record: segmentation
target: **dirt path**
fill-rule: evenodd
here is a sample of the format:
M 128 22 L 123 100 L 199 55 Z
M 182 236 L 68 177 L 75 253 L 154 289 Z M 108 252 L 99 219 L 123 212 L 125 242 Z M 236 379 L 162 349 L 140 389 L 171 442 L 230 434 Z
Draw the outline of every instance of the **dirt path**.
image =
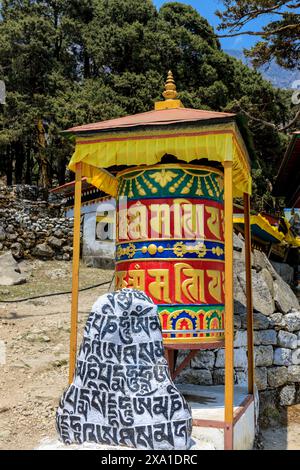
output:
M 22 303 L 0 304 L 0 340 L 5 342 L 6 352 L 6 365 L 0 365 L 0 449 L 33 449 L 43 437 L 55 437 L 55 411 L 60 397 L 68 381 L 68 364 L 70 312 L 71 295 L 64 295 L 29 301 Z M 70 276 L 71 264 L 53 261 L 24 266 L 28 271 L 28 278 L 32 280 L 26 284 L 9 288 L 0 288 L 1 298 L 25 297 L 43 292 L 66 291 L 70 286 Z M 108 289 L 107 285 L 80 293 L 79 302 L 79 333 L 81 333 L 87 317 L 95 300 Z M 81 267 L 81 286 L 97 284 L 111 279 L 113 272 Z
M 31 449 L 36 447 L 43 438 L 55 439 L 57 437 L 55 427 L 55 413 L 59 399 L 68 381 L 68 364 L 70 312 L 71 295 L 63 295 L 33 300 L 22 303 L 0 304 L 0 340 L 5 342 L 6 352 L 6 365 L 0 365 L 0 449 Z M 0 300 L 25 297 L 50 292 L 65 291 L 71 288 L 71 263 L 65 262 L 22 262 L 22 269 L 26 271 L 29 283 L 9 288 L 0 288 Z M 287 416 L 288 426 L 272 428 L 262 431 L 263 442 L 266 449 L 300 449 L 300 405 L 290 408 Z M 85 321 L 96 298 L 108 290 L 108 285 L 80 293 L 79 304 L 79 333 L 82 333 Z M 80 283 L 82 287 L 112 280 L 112 272 L 82 267 L 80 271 Z

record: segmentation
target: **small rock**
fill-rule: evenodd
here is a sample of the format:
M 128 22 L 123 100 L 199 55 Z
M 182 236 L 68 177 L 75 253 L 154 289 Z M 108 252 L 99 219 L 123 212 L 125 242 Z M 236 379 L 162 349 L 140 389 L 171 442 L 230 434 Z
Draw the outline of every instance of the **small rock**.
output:
M 283 281 L 279 276 L 274 283 L 274 298 L 276 306 L 279 311 L 283 313 L 287 313 L 293 308 L 299 309 L 299 303 L 294 293 L 288 284 Z M 300 323 L 299 324 L 299 330 L 300 328 Z M 298 321 L 300 322 L 300 317 Z M 300 312 L 299 315 L 300 316 Z

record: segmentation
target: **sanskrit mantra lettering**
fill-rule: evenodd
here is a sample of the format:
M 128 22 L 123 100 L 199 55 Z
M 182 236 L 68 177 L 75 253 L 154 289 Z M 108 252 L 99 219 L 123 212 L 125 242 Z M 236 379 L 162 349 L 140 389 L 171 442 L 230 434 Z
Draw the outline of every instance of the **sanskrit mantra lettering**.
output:
M 175 263 L 168 263 L 168 267 L 148 269 L 146 267 L 147 263 L 139 262 L 140 268 L 143 264 L 144 269 L 126 269 L 122 270 L 119 265 L 116 275 L 116 288 L 119 289 L 125 287 L 132 288 L 144 291 L 146 290 L 157 303 L 172 304 L 198 303 L 200 304 L 211 303 L 215 304 L 224 302 L 224 271 L 213 269 L 200 269 L 194 265 L 185 262 Z M 123 267 L 127 268 L 125 262 Z
M 173 199 L 162 201 L 159 204 L 152 201 L 135 202 L 126 200 L 119 200 L 119 208 L 117 218 L 118 236 L 118 241 L 160 239 L 197 239 L 212 238 L 218 240 L 223 240 L 224 228 L 224 212 L 221 203 L 210 202 L 206 204 L 186 199 Z
M 62 396 L 56 418 L 57 429 L 62 440 L 68 444 L 73 442 L 81 443 L 86 441 L 111 445 L 125 445 L 145 449 L 186 449 L 190 446 L 191 424 L 191 416 L 189 406 L 176 388 L 170 377 L 168 365 L 164 357 L 161 329 L 156 307 L 151 299 L 141 292 L 128 289 L 105 295 L 96 302 L 86 324 L 83 341 L 78 355 L 74 380 Z

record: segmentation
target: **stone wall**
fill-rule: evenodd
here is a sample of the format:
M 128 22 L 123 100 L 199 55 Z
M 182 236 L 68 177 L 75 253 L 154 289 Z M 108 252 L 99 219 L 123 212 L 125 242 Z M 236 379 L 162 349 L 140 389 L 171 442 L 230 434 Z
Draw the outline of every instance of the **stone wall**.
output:
M 64 201 L 52 196 L 47 202 L 43 200 L 37 187 L 22 185 L 10 187 L 4 186 L 0 187 L 0 251 L 6 251 L 10 250 L 16 259 L 35 257 L 42 259 L 47 259 L 70 260 L 72 255 L 73 219 L 68 219 L 63 216 Z
M 298 300 L 289 285 L 285 283 L 264 254 L 254 249 L 252 260 L 254 318 L 255 371 L 256 381 L 260 396 L 261 418 L 265 420 L 283 406 L 300 403 L 300 308 Z M 235 361 L 235 380 L 237 384 L 247 383 L 247 352 L 245 267 L 244 262 L 244 244 L 242 238 L 234 236 L 234 252 L 235 314 L 234 318 L 235 328 L 234 353 Z M 200 351 L 178 378 L 178 382 L 196 383 L 209 385 L 216 384 L 224 384 L 224 349 Z M 180 352 L 180 358 L 185 356 L 185 352 Z

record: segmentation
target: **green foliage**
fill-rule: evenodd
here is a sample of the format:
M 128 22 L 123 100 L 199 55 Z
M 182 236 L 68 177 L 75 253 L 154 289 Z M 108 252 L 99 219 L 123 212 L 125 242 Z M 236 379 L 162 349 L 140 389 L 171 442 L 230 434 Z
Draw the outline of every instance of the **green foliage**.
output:
M 5 80 L 7 88 L 7 104 L 0 107 L 0 170 L 6 174 L 9 182 L 14 181 L 38 182 L 46 164 L 50 184 L 53 177 L 64 183 L 66 165 L 72 153 L 72 142 L 62 135 L 61 131 L 72 126 L 151 110 L 155 101 L 160 99 L 167 71 L 172 69 L 182 102 L 188 107 L 238 112 L 245 110 L 254 117 L 246 136 L 256 154 L 257 183 L 255 187 L 258 199 L 265 193 L 264 179 L 268 178 L 271 182 L 278 167 L 285 141 L 274 127 L 289 121 L 292 113 L 290 99 L 286 92 L 275 89 L 259 73 L 248 68 L 239 61 L 223 53 L 209 23 L 191 7 L 177 2 L 165 4 L 158 12 L 150 0 L 5 0 L 0 5 L 0 78 Z M 43 120 L 46 133 L 46 148 L 42 149 L 38 141 L 37 120 Z M 274 126 L 266 126 L 254 118 L 266 120 Z

